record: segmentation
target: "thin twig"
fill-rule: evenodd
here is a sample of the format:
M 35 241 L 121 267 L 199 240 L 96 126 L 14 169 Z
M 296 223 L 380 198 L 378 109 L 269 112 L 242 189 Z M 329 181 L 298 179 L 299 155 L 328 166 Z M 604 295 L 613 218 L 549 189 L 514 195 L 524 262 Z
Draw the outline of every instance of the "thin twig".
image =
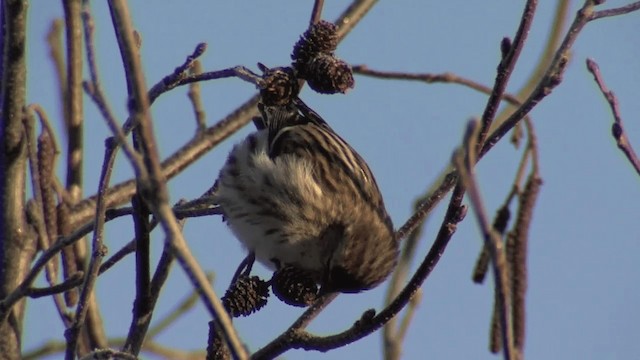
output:
M 195 200 L 174 206 L 173 210 L 177 219 L 200 217 L 205 217 L 215 215 L 220 215 L 223 213 L 218 205 L 212 206 L 210 198 L 200 198 Z M 119 217 L 133 214 L 133 207 L 122 207 L 124 208 L 110 209 L 106 211 L 106 220 L 109 221 Z
M 617 98 L 613 92 L 607 88 L 597 63 L 592 59 L 587 59 L 586 61 L 588 70 L 591 72 L 599 88 L 606 100 L 609 104 L 614 120 L 612 127 L 612 134 L 618 147 L 625 155 L 635 170 L 640 176 L 640 161 L 627 136 L 624 126 Z
M 573 45 L 579 34 L 589 20 L 596 2 L 595 0 L 586 0 L 584 4 L 577 14 L 572 24 L 566 34 L 561 44 L 543 77 L 529 97 L 522 103 L 524 104 L 515 111 L 500 125 L 489 136 L 478 153 L 479 159 L 488 151 L 509 131 L 543 99 L 551 93 L 555 87 L 560 84 L 568 63 L 569 55 L 569 51 Z
M 63 49 L 62 33 L 64 29 L 64 21 L 60 18 L 52 20 L 49 31 L 47 34 L 47 41 L 49 49 L 49 55 L 54 66 L 58 88 L 57 94 L 60 96 L 60 104 L 66 104 L 66 92 L 67 80 L 65 64 L 65 57 Z M 63 113 L 65 110 L 64 105 L 63 107 Z
M 30 200 L 27 204 L 27 218 L 29 223 L 33 225 L 40 241 L 40 245 L 41 247 L 46 240 L 41 240 L 47 238 L 46 230 L 40 209 L 36 203 Z M 60 294 L 56 294 L 53 298 L 54 303 L 59 314 L 65 326 L 70 326 L 69 317 L 63 298 Z M 51 287 L 57 286 L 57 277 L 53 276 L 56 271 L 53 262 L 51 261 L 46 263 L 46 275 L 47 281 Z M 33 288 L 25 290 L 25 296 L 31 296 Z M 71 277 L 76 276 L 73 273 Z
M 417 81 L 423 82 L 428 84 L 441 83 L 459 84 L 485 94 L 491 94 L 492 90 L 490 87 L 451 72 L 447 72 L 438 74 L 422 73 L 415 74 L 413 73 L 385 71 L 371 69 L 366 65 L 362 64 L 352 66 L 352 71 L 356 74 L 375 78 L 400 80 Z M 513 105 L 520 105 L 520 101 L 514 95 L 507 93 L 502 93 L 502 99 Z
M 136 246 L 135 239 L 130 241 L 116 252 L 112 256 L 102 263 L 100 268 L 99 275 L 107 271 L 126 256 L 134 252 L 135 252 L 135 244 Z
M 321 19 L 324 2 L 324 0 L 315 0 L 313 9 L 311 13 L 310 24 L 311 25 L 316 23 Z
M 0 301 L 0 320 L 4 319 L 9 309 L 24 297 L 26 293 L 42 270 L 50 260 L 60 252 L 64 248 L 72 244 L 91 232 L 95 229 L 95 223 L 89 223 L 78 229 L 74 232 L 66 236 L 59 238 L 51 247 L 44 251 L 31 267 L 30 271 L 21 283 L 8 295 Z M 109 260 L 101 266 L 100 274 L 109 269 Z M 111 258 L 117 258 L 120 252 L 127 253 L 122 249 Z M 133 246 L 129 252 L 135 251 L 135 246 Z M 123 249 L 126 250 L 127 246 Z
M 61 251 L 61 249 L 73 243 L 90 231 L 83 228 L 79 231 L 67 237 L 61 239 L 55 243 L 38 258 L 22 282 L 8 295 L 0 301 L 0 321 L 4 320 L 13 306 L 25 297 L 26 293 L 39 274 L 46 265 L 48 261 Z
M 442 83 L 458 84 L 488 95 L 494 94 L 492 88 L 482 84 L 458 75 L 451 72 L 447 72 L 438 74 L 422 73 L 414 73 L 387 71 L 383 71 L 371 69 L 366 65 L 354 65 L 351 70 L 356 74 L 382 79 L 402 80 L 423 82 L 427 84 Z M 520 95 L 515 95 L 503 92 L 500 98 L 514 107 L 523 105 L 519 99 Z M 447 176 L 452 170 L 449 165 L 442 173 L 441 177 Z M 524 120 L 531 121 L 529 114 L 524 116 Z M 498 123 L 492 122 L 492 127 L 503 122 L 503 120 Z M 534 81 L 533 77 L 529 80 Z
M 23 298 L 39 274 L 49 261 L 59 253 L 63 248 L 72 244 L 91 232 L 95 230 L 95 223 L 93 222 L 85 225 L 74 232 L 57 240 L 52 246 L 43 252 L 33 265 L 22 283 L 9 295 L 0 301 L 0 319 L 4 318 L 7 309 L 11 308 L 16 302 Z M 100 275 L 109 269 L 127 255 L 135 251 L 135 241 L 131 240 L 101 265 L 99 273 Z M 109 221 L 122 216 L 130 215 L 133 212 L 131 208 L 115 209 L 105 213 L 105 221 Z M 203 216 L 207 213 L 212 214 L 217 214 L 220 210 L 215 208 L 208 210 L 185 210 L 185 213 L 190 215 Z M 192 216 L 183 216 L 180 210 L 176 210 L 177 217 L 184 218 Z M 153 220 L 151 224 L 152 229 L 157 225 L 157 221 Z M 183 205 L 176 205 L 178 208 Z
M 123 350 L 128 352 L 137 356 L 143 347 L 152 318 L 153 311 L 160 295 L 160 290 L 165 283 L 168 277 L 170 269 L 174 259 L 168 240 L 164 241 L 164 248 L 152 280 L 149 285 L 147 300 L 146 309 L 137 309 L 134 313 L 127 338 L 122 348 Z M 179 221 L 180 231 L 182 229 L 186 220 Z
M 131 146 L 126 139 L 126 132 L 121 129 L 118 121 L 102 90 L 98 69 L 97 62 L 94 38 L 94 22 L 90 10 L 88 2 L 85 2 L 82 13 L 82 17 L 85 37 L 85 49 L 88 61 L 88 65 L 91 81 L 83 83 L 84 90 L 91 98 L 97 107 L 112 132 L 118 141 L 118 145 L 122 147 L 127 157 L 132 161 L 140 162 L 140 156 Z
M 413 259 L 416 257 L 416 249 L 422 234 L 425 221 L 421 226 L 412 231 L 404 242 L 399 260 L 390 280 L 385 298 L 385 306 L 389 305 L 399 293 L 406 282 Z M 382 335 L 384 343 L 384 357 L 386 360 L 399 359 L 400 353 L 403 337 L 399 337 L 402 327 L 407 327 L 413 316 L 414 310 L 421 298 L 417 293 L 409 304 L 404 316 L 399 327 L 397 325 L 398 319 L 395 317 L 391 318 L 384 326 Z M 424 199 L 421 196 L 414 204 L 414 212 Z
M 417 208 L 412 215 L 396 232 L 396 239 L 403 239 L 414 231 L 422 222 L 428 213 L 430 213 L 435 207 L 447 194 L 454 186 L 458 179 L 458 175 L 457 171 L 453 170 L 445 176 L 443 180 L 438 187 L 417 206 Z
M 78 360 L 108 359 L 131 360 L 138 360 L 135 356 L 119 351 L 111 349 L 95 349 Z
M 200 217 L 206 217 L 214 215 L 222 215 L 222 211 L 221 211 L 220 207 L 214 207 L 212 208 L 192 208 L 194 209 L 184 208 L 174 209 L 175 216 L 179 219 L 187 218 Z
M 75 255 L 74 249 L 75 241 L 69 245 L 62 248 L 61 258 L 62 262 L 63 278 L 65 278 L 78 271 L 84 266 Z M 69 215 L 69 203 L 65 202 L 60 202 L 56 208 L 56 212 L 57 226 L 59 235 L 65 237 L 71 233 L 71 229 Z M 66 305 L 71 308 L 77 306 L 78 297 L 78 293 L 77 289 L 72 289 L 64 294 Z M 63 192 L 67 193 L 66 188 Z
M 104 160 L 99 183 L 98 194 L 98 201 L 96 209 L 95 221 L 96 225 L 93 237 L 92 246 L 92 254 L 88 268 L 88 272 L 83 284 L 79 302 L 76 309 L 76 315 L 73 324 L 65 332 L 65 336 L 68 344 L 65 355 L 66 360 L 73 360 L 76 356 L 76 350 L 78 337 L 87 315 L 90 299 L 93 294 L 93 290 L 98 274 L 101 262 L 107 251 L 103 243 L 103 233 L 105 221 L 105 211 L 106 205 L 104 199 L 104 194 L 108 186 L 111 176 L 115 159 L 112 154 L 115 150 L 115 146 L 109 145 L 114 143 L 108 142 L 105 147 Z
M 552 27 L 549 32 L 543 52 L 540 53 L 536 62 L 536 66 L 529 76 L 526 82 L 518 91 L 514 96 L 518 99 L 526 98 L 533 90 L 543 76 L 553 58 L 553 54 L 558 48 L 566 27 L 571 0 L 561 0 L 557 2 L 554 18 L 551 23 Z M 509 114 L 515 110 L 515 106 L 506 106 L 496 117 L 492 124 L 490 131 L 496 128 L 506 119 Z M 529 114 L 524 118 L 529 120 Z M 517 136 L 515 130 L 513 136 Z M 517 106 L 521 105 L 519 100 Z
M 66 188 L 74 204 L 81 199 L 82 191 L 83 155 L 83 100 L 81 87 L 83 72 L 81 11 L 82 0 L 64 0 L 63 5 L 65 16 L 65 20 L 67 59 L 65 108 L 65 120 L 67 135 L 67 163 Z
M 127 5 L 123 0 L 110 0 L 109 6 L 125 70 L 131 101 L 130 112 L 136 124 L 135 128 L 148 177 L 144 177 L 141 169 L 136 169 L 138 190 L 145 199 L 167 235 L 167 241 L 170 245 L 172 251 L 195 286 L 199 291 L 206 306 L 215 320 L 220 326 L 231 351 L 237 358 L 245 359 L 247 355 L 229 318 L 220 301 L 207 281 L 204 273 L 197 263 L 186 244 L 176 219 L 167 201 L 168 195 L 164 178 L 160 165 L 159 156 L 153 133 L 149 107 L 150 103 L 142 73 L 142 67 L 139 52 L 134 44 L 133 33 L 133 28 Z
M 81 16 L 82 0 L 64 0 L 63 5 L 65 17 L 66 47 L 67 53 L 66 89 L 64 108 L 65 121 L 67 137 L 67 160 L 66 187 L 67 193 L 72 205 L 77 203 L 82 198 L 83 186 L 84 140 L 83 125 L 84 114 L 83 109 L 82 79 L 83 75 L 82 32 L 82 21 Z M 87 337 L 83 337 L 83 344 L 82 349 L 90 349 L 103 346 L 106 342 L 98 313 L 97 304 L 90 288 L 84 303 L 86 310 L 86 324 L 83 324 Z M 74 270 L 82 269 L 87 259 L 87 251 L 85 242 L 80 241 L 74 243 L 71 248 L 74 252 L 66 251 L 65 263 L 75 262 Z M 68 292 L 67 295 L 75 294 L 75 292 Z M 78 354 L 83 355 L 84 351 Z M 73 296 L 68 300 L 73 300 Z
M 258 86 L 262 83 L 262 78 L 244 66 L 237 66 L 220 70 L 194 74 L 195 73 L 185 74 L 181 74 L 177 78 L 172 78 L 172 82 L 166 83 L 162 82 L 153 87 L 149 92 L 149 100 L 155 100 L 160 95 L 176 87 L 203 81 L 221 79 L 235 77 Z
M 422 289 L 419 289 L 410 300 L 409 304 L 407 306 L 406 311 L 398 329 L 397 334 L 400 344 L 404 339 L 408 331 L 409 327 L 419 305 L 422 300 Z
M 199 43 L 194 50 L 185 60 L 182 64 L 174 69 L 174 72 L 166 76 L 151 88 L 148 95 L 150 103 L 153 103 L 155 99 L 162 94 L 178 86 L 180 80 L 186 77 L 188 72 L 194 65 L 197 59 L 204 54 L 207 48 L 207 43 Z
M 31 298 L 37 298 L 41 297 L 54 295 L 59 294 L 82 284 L 84 280 L 84 272 L 80 271 L 73 274 L 67 278 L 64 282 L 57 284 L 44 288 L 31 288 L 27 290 L 26 295 Z
M 150 327 L 147 333 L 147 338 L 152 339 L 170 326 L 183 315 L 197 304 L 199 297 L 197 291 L 194 290 L 174 307 L 175 308 L 162 318 L 155 323 L 152 327 Z M 207 276 L 208 280 L 213 281 L 214 275 L 208 272 Z
M 241 262 L 236 269 L 236 270 L 231 278 L 229 286 L 227 287 L 227 291 L 232 288 L 236 282 L 242 275 L 246 275 L 250 274 L 250 273 L 255 261 L 255 254 L 253 251 L 249 251 L 247 255 Z
M 339 40 L 344 39 L 348 34 L 364 17 L 369 11 L 379 0 L 354 0 L 342 13 L 336 21 L 334 21 L 338 28 L 337 35 Z
M 621 15 L 640 10 L 640 1 L 638 1 L 621 7 L 593 12 L 590 18 L 590 21 L 608 17 L 616 16 Z
M 241 359 L 247 359 L 246 351 L 240 342 L 237 334 L 231 323 L 230 319 L 220 300 L 207 280 L 206 275 L 189 249 L 181 233 L 176 232 L 173 223 L 169 221 L 161 221 L 164 231 L 173 235 L 170 240 L 171 250 L 196 289 L 197 289 L 208 311 L 215 319 L 217 324 L 222 328 L 226 341 L 235 357 Z M 161 206 L 158 210 L 157 216 L 161 219 L 175 219 L 172 210 L 167 206 Z
M 532 158 L 532 163 L 533 171 L 537 172 L 538 167 L 537 156 L 537 144 L 535 132 L 532 123 L 529 119 L 525 118 L 524 121 L 527 128 L 527 133 L 528 139 L 527 146 L 522 154 L 518 168 L 512 184 L 511 189 L 501 207 L 497 210 L 493 225 L 494 230 L 501 236 L 504 236 L 510 215 L 509 207 L 513 199 L 520 193 L 521 185 L 525 175 L 525 171 L 529 163 L 529 159 Z M 483 283 L 490 264 L 490 255 L 488 246 L 486 243 L 482 248 L 475 265 L 472 277 L 473 282 L 480 284 Z
M 477 137 L 478 125 L 476 121 L 471 121 L 465 134 L 464 147 L 464 153 L 460 150 L 456 152 L 453 159 L 467 190 L 469 199 L 471 203 L 486 244 L 489 244 L 489 250 L 491 254 L 500 315 L 504 355 L 505 360 L 516 359 L 517 354 L 514 346 L 512 317 L 511 310 L 512 300 L 510 296 L 509 281 L 509 275 L 503 241 L 493 229 L 489 222 L 475 177 L 473 168 L 476 162 Z
M 42 128 L 42 133 L 47 132 L 51 137 L 52 144 L 55 155 L 59 155 L 60 151 L 58 144 L 56 140 L 55 133 L 53 126 L 52 126 L 48 116 L 44 109 L 38 104 L 31 104 L 27 106 L 27 111 L 34 112 L 38 117 L 38 119 Z
M 273 358 L 285 351 L 291 339 L 304 333 L 302 330 L 323 310 L 337 297 L 338 293 L 329 293 L 322 296 L 318 299 L 283 333 L 264 347 L 254 353 L 251 358 L 253 360 Z
M 203 350 L 183 351 L 177 350 L 173 348 L 167 347 L 153 341 L 145 341 L 142 352 L 148 355 L 155 355 L 160 358 L 175 360 L 201 360 L 204 356 Z M 49 355 L 56 355 L 65 350 L 65 343 L 61 342 L 52 341 L 46 343 L 39 347 L 22 353 L 22 359 L 27 360 L 37 360 Z M 112 347 L 117 348 L 121 346 L 124 342 L 124 338 L 110 338 L 108 342 Z M 115 353 L 122 356 L 116 359 L 129 359 L 128 354 L 121 352 Z M 106 357 L 110 359 L 114 359 L 114 357 Z
M 478 140 L 477 145 L 479 150 L 483 145 L 495 116 L 509 80 L 524 45 L 534 17 L 537 5 L 537 0 L 528 0 L 525 6 L 516 35 L 508 50 L 503 49 L 503 57 L 498 66 L 496 78 L 492 91 L 481 118 L 481 126 L 478 135 Z M 503 41 L 503 44 L 507 43 Z
M 202 133 L 206 128 L 206 114 L 203 106 L 200 89 L 200 84 L 197 82 L 193 82 L 189 87 L 188 96 L 192 104 L 192 109 L 193 107 L 196 123 L 196 134 Z M 202 66 L 200 61 L 196 60 L 193 64 L 189 71 L 191 75 L 196 75 L 202 73 Z
M 150 285 L 151 280 L 150 267 L 150 234 L 151 230 L 149 217 L 150 213 L 146 204 L 140 195 L 136 194 L 132 199 L 135 234 L 135 260 L 136 268 L 135 272 L 136 280 L 136 294 L 133 309 L 133 316 L 126 342 L 122 350 L 136 356 L 138 355 L 152 315 L 154 300 L 152 303 Z

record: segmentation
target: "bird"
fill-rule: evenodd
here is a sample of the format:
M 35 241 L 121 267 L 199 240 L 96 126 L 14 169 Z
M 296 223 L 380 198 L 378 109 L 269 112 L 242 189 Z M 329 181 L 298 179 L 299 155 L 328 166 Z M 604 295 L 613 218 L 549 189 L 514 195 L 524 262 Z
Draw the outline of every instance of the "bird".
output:
M 289 103 L 273 105 L 257 104 L 262 117 L 254 119 L 257 130 L 233 147 L 219 173 L 215 199 L 229 228 L 253 257 L 269 269 L 276 270 L 288 266 L 303 270 L 326 292 L 356 293 L 374 288 L 386 279 L 396 266 L 400 246 L 394 234 L 392 221 L 385 208 L 382 196 L 375 179 L 365 160 L 314 111 L 297 97 Z

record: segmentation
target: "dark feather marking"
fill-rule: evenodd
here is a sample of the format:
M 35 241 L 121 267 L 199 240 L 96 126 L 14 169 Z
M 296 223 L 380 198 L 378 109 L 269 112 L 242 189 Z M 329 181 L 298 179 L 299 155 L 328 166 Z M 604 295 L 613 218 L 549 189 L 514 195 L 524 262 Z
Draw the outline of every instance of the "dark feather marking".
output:
M 251 134 L 247 139 L 249 146 L 250 152 L 255 153 L 257 146 L 257 140 L 255 134 Z
M 236 178 L 237 177 L 241 174 L 240 173 L 237 167 L 231 167 L 227 169 L 227 173 L 232 177 Z
M 272 218 L 281 222 L 285 222 L 289 220 L 283 213 L 278 211 L 274 211 L 270 209 L 269 210 L 265 209 L 257 212 L 256 215 L 258 215 L 262 217 L 268 217 Z

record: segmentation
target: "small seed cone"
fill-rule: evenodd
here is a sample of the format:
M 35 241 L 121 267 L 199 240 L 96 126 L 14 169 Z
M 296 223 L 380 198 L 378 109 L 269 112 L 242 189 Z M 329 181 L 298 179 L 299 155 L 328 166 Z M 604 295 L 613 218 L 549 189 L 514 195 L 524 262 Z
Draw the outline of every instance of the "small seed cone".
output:
M 230 287 L 222 298 L 223 305 L 227 311 L 232 317 L 247 316 L 257 311 L 265 305 L 266 305 L 269 294 L 267 283 L 256 276 L 251 277 L 241 277 Z
M 354 88 L 354 80 L 351 67 L 345 62 L 331 55 L 323 54 L 319 54 L 306 65 L 306 79 L 310 87 L 318 93 L 327 94 L 344 93 L 349 89 Z
M 313 279 L 307 271 L 290 266 L 287 266 L 276 271 L 273 275 L 271 283 L 273 293 L 282 301 L 290 305 L 300 307 L 305 307 L 311 305 L 316 299 L 318 291 L 318 287 Z
M 338 44 L 337 27 L 332 23 L 325 21 L 319 21 L 318 23 L 311 25 L 309 29 L 303 34 L 295 45 L 291 56 L 294 68 L 304 77 L 305 73 L 306 65 L 309 61 L 320 53 L 331 54 L 336 50 Z

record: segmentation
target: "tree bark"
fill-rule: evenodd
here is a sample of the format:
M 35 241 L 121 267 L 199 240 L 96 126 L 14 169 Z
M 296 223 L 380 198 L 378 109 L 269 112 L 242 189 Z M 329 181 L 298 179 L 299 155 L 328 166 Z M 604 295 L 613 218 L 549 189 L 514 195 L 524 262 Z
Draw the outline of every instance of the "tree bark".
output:
M 1 112 L 0 121 L 0 238 L 0 299 L 12 292 L 25 276 L 35 252 L 34 239 L 26 225 L 25 214 L 25 183 L 27 159 L 27 146 L 22 123 L 26 91 L 26 73 L 25 52 L 27 13 L 27 2 L 23 0 L 2 0 L 2 64 L 0 70 L 2 85 L 0 95 Z M 18 303 L 5 319 L 0 319 L 0 359 L 20 359 L 20 344 L 24 302 Z

